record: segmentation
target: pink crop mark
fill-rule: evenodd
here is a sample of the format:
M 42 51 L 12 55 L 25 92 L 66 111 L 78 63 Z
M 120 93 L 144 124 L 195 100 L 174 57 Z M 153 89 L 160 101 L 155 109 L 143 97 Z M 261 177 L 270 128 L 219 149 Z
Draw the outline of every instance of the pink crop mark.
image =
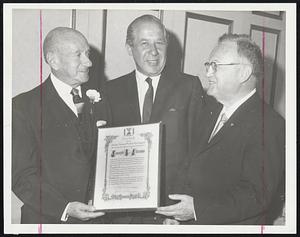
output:
M 261 225 L 261 234 L 265 234 L 264 233 L 265 226 L 263 225 Z
M 263 68 L 262 87 L 262 132 L 261 130 L 262 140 L 263 153 L 262 162 L 262 178 L 263 176 L 262 182 L 263 182 L 262 186 L 263 202 L 263 206 L 265 203 L 265 192 L 266 194 L 265 185 L 265 172 L 264 153 L 264 133 L 265 127 L 264 114 L 265 110 L 264 112 L 265 90 L 265 69 L 264 65 L 265 57 L 265 31 L 263 31 L 262 34 L 262 52 L 263 64 Z M 261 234 L 265 233 L 264 232 L 265 227 L 262 223 L 261 228 Z
M 40 194 L 40 224 L 38 224 L 38 233 L 41 234 L 42 232 L 42 210 L 42 194 L 41 190 L 42 186 L 41 179 L 42 171 L 41 166 L 42 160 L 41 162 L 42 155 L 42 151 L 41 153 L 42 147 L 40 147 L 40 152 L 39 159 L 40 157 L 39 163 L 40 167 L 39 172 L 40 170 L 39 176 L 40 174 L 40 188 L 39 186 Z M 39 15 L 40 26 L 39 33 L 40 31 L 39 39 L 39 43 L 40 59 L 39 64 L 40 62 L 40 84 L 42 84 L 42 52 L 42 28 L 42 10 L 40 10 Z M 42 89 L 40 91 L 40 128 L 42 128 Z M 42 141 L 42 129 L 40 129 L 40 138 Z M 42 144 L 42 143 L 43 142 L 39 143 Z M 39 87 L 41 88 L 43 87 Z

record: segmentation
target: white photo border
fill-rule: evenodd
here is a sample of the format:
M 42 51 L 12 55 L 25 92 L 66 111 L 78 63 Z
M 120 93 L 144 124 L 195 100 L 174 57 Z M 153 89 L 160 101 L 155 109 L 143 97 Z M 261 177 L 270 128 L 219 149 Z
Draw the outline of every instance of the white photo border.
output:
M 285 64 L 286 68 L 286 123 L 286 170 L 288 170 L 286 177 L 286 224 L 282 226 L 263 226 L 263 230 L 258 226 L 200 225 L 169 225 L 171 226 L 157 225 L 138 225 L 121 225 L 50 225 L 42 224 L 42 233 L 178 233 L 183 233 L 187 234 L 194 233 L 263 233 L 292 233 L 296 233 L 296 189 L 296 166 L 296 79 L 296 3 L 266 4 L 251 3 L 211 4 L 195 4 L 155 4 L 155 9 L 168 10 L 199 10 L 222 11 L 260 11 L 286 11 L 286 60 Z M 153 4 L 69 4 L 3 4 L 3 18 L 4 22 L 3 35 L 3 71 L 4 75 L 3 99 L 4 119 L 3 123 L 4 131 L 4 147 L 3 160 L 4 164 L 3 168 L 4 174 L 3 192 L 4 208 L 4 233 L 16 234 L 23 233 L 38 233 L 39 225 L 31 225 L 11 224 L 11 113 L 12 79 L 12 9 L 129 9 L 153 9 Z

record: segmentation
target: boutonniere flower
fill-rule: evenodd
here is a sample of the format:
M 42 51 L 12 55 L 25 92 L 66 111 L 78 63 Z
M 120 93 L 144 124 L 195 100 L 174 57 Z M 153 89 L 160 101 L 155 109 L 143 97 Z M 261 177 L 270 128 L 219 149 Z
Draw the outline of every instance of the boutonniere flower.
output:
M 89 97 L 91 103 L 93 104 L 100 101 L 101 100 L 100 93 L 96 90 L 92 89 L 88 89 L 86 93 L 87 97 Z

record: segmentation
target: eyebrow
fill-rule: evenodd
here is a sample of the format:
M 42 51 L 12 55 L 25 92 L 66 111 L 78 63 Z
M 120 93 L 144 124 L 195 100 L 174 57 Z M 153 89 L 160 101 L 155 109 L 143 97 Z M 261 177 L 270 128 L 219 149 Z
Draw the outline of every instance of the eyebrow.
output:
M 139 38 L 139 42 L 144 41 L 152 41 L 152 39 L 145 38 L 141 38 L 140 40 Z M 166 42 L 166 39 L 164 38 L 159 38 L 155 40 L 155 42 L 160 41 Z
M 76 53 L 89 52 L 92 50 L 89 48 L 87 49 L 82 51 L 77 49 L 76 51 L 71 51 L 71 53 L 78 54 Z

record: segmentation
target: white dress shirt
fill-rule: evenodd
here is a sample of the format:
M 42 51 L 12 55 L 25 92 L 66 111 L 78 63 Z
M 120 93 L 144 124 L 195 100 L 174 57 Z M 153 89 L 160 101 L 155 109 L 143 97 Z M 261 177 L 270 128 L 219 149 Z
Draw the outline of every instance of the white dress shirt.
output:
M 73 97 L 71 93 L 71 91 L 73 88 L 69 85 L 65 83 L 57 78 L 51 73 L 50 77 L 53 84 L 57 92 L 61 98 L 66 104 L 74 113 L 78 118 L 78 115 L 76 107 L 73 101 Z M 82 97 L 81 90 L 81 86 L 79 86 L 75 89 L 78 89 L 79 93 L 79 96 Z
M 142 116 L 143 114 L 143 107 L 145 95 L 148 89 L 149 85 L 145 80 L 149 77 L 136 70 L 136 78 L 138 94 L 139 104 L 141 119 L 142 122 L 143 120 Z M 153 103 L 154 101 L 158 85 L 160 78 L 161 75 L 156 76 L 150 77 L 152 80 L 153 92 Z

